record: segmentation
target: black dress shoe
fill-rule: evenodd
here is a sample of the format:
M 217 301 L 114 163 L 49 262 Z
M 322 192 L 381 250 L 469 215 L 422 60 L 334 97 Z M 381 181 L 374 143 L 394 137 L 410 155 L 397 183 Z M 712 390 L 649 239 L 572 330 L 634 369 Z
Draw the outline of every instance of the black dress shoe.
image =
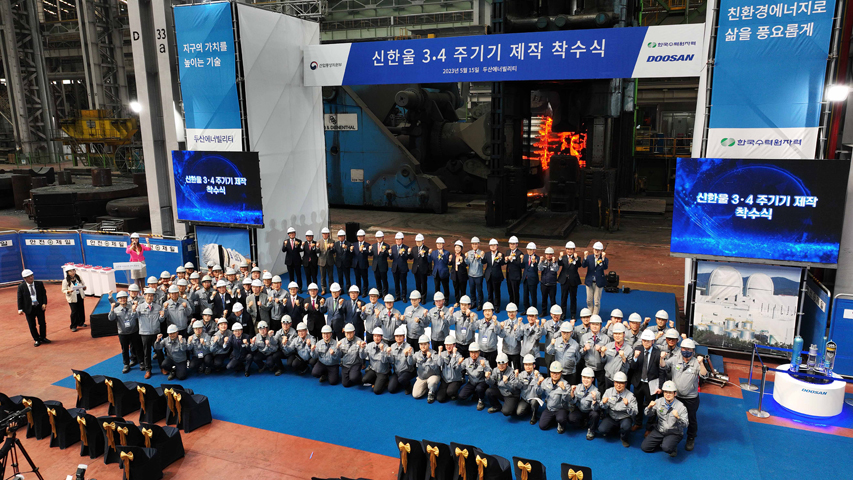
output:
M 130 369 L 130 366 L 126 365 L 125 364 L 122 370 L 122 373 L 125 374 L 129 373 Z
M 71 331 L 73 332 L 77 332 L 77 327 L 75 326 L 76 327 L 71 327 Z
M 42 344 L 38 341 L 35 341 L 34 343 L 34 347 L 38 347 Z
M 42 338 L 41 341 L 41 343 L 45 344 L 49 344 L 52 343 L 49 339 L 45 338 Z

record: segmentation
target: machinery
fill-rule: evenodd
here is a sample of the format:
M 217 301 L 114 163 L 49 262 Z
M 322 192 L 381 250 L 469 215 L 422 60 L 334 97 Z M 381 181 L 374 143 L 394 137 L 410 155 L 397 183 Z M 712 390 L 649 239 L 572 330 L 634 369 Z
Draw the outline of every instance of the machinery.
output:
M 112 118 L 109 110 L 98 109 L 94 110 L 81 110 L 79 117 L 60 120 L 60 126 L 64 134 L 59 139 L 63 144 L 71 147 L 75 167 L 80 156 L 89 158 L 88 165 L 98 164 L 99 166 L 111 168 L 126 172 L 142 170 L 141 153 L 141 147 L 133 145 L 135 134 L 139 131 L 138 118 Z

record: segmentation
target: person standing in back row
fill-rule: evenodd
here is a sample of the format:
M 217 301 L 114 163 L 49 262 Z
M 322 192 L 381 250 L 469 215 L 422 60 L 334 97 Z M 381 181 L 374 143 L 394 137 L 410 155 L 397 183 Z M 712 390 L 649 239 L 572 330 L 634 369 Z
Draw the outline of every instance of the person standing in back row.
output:
M 609 263 L 607 258 L 605 258 L 604 245 L 600 242 L 595 242 L 593 255 L 589 255 L 588 251 L 584 251 L 584 260 L 581 266 L 587 269 L 587 273 L 585 279 L 585 283 L 587 291 L 587 306 L 594 314 L 599 315 L 601 297 L 606 283 L 605 272 L 608 268 Z
M 287 230 L 288 237 L 284 242 L 282 246 L 281 251 L 285 253 L 285 262 L 288 272 L 290 281 L 297 283 L 300 293 L 302 289 L 302 278 L 301 274 L 302 262 L 302 244 L 301 240 L 296 238 L 296 229 L 290 226 Z
M 47 304 L 47 300 L 46 291 L 42 282 L 34 280 L 34 275 L 31 270 L 25 269 L 22 273 L 23 280 L 19 285 L 17 295 L 18 315 L 25 315 L 28 323 L 31 335 L 34 341 L 34 346 L 39 347 L 42 343 L 47 344 L 52 342 L 46 338 L 46 331 L 45 312 Z M 38 329 L 35 327 L 38 320 Z
M 84 291 L 86 287 L 81 278 L 76 274 L 76 270 L 73 265 L 68 265 L 62 268 L 66 271 L 66 277 L 63 279 L 61 292 L 65 294 L 71 310 L 70 319 L 70 328 L 72 332 L 76 332 L 78 328 L 86 326 L 85 321 Z M 133 287 L 137 287 L 134 283 Z

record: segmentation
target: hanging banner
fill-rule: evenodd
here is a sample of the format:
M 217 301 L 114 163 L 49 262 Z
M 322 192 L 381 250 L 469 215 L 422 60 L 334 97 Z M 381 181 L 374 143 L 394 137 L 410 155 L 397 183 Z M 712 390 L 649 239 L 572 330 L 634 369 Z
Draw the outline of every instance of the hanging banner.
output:
M 187 150 L 197 150 L 242 151 L 242 128 L 236 81 L 236 66 L 231 4 L 224 2 L 207 4 L 175 7 L 174 12 L 181 90 L 186 124 Z
M 707 157 L 732 158 L 781 158 L 814 159 L 817 145 L 819 121 L 836 0 L 811 0 L 770 4 L 761 0 L 721 0 L 714 66 Z
M 23 268 L 21 257 L 20 246 L 17 232 L 11 231 L 0 233 L 0 284 L 20 281 Z
M 704 26 L 700 24 L 580 30 L 453 37 L 399 41 L 363 42 L 348 44 L 309 45 L 304 47 L 304 83 L 308 86 L 324 86 L 451 82 L 472 82 L 629 78 L 697 77 L 705 63 L 703 43 Z
M 177 267 L 182 266 L 188 261 L 196 263 L 194 241 L 190 238 L 182 240 L 160 238 L 151 236 L 148 240 L 152 249 L 145 252 L 146 268 L 148 276 L 153 276 L 158 277 L 162 271 L 167 271 L 174 275 Z
M 25 268 L 32 270 L 36 280 L 62 280 L 64 275 L 61 267 L 67 263 L 83 264 L 83 256 L 80 244 L 80 238 L 77 231 L 70 232 L 19 232 L 18 237 Z

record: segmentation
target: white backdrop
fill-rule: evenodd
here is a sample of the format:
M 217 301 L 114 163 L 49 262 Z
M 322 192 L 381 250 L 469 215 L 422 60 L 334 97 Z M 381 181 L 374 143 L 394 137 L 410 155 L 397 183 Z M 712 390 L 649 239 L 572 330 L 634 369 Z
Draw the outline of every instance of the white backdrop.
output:
M 305 230 L 313 230 L 316 238 L 320 238 L 320 229 L 328 224 L 328 205 L 321 87 L 304 87 L 302 46 L 319 43 L 319 25 L 314 23 L 238 3 L 241 51 L 245 78 L 246 106 L 250 149 L 259 153 L 265 228 L 258 230 L 259 265 L 276 273 L 285 272 L 284 255 L 281 250 L 288 226 L 296 228 L 298 237 L 303 239 Z

